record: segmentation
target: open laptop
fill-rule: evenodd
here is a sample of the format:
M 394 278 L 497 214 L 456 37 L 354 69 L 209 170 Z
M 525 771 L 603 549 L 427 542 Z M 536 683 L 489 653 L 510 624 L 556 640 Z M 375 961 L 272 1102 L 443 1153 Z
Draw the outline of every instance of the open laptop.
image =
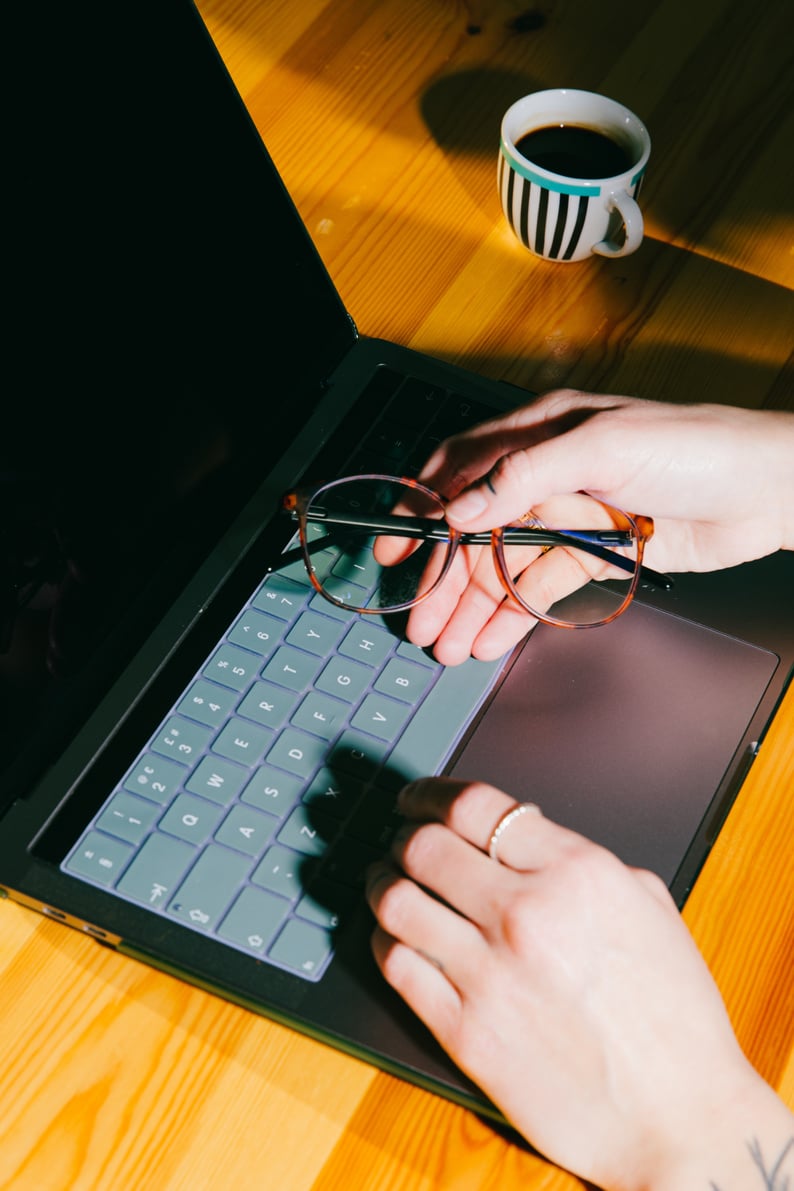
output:
M 381 979 L 368 950 L 371 921 L 359 888 L 363 867 L 386 847 L 395 825 L 394 792 L 405 779 L 430 771 L 487 779 L 662 876 L 683 905 L 783 691 L 794 659 L 794 558 L 780 555 L 718 575 L 680 577 L 671 593 L 646 592 L 612 625 L 582 634 L 540 626 L 504 662 L 443 669 L 386 625 L 344 618 L 313 592 L 288 546 L 294 530 L 280 512 L 280 496 L 308 474 L 329 479 L 372 462 L 388 472 L 411 467 L 447 432 L 527 399 L 524 393 L 357 332 L 190 0 L 159 2 L 138 21 L 112 11 L 50 14 L 52 61 L 36 61 L 50 89 L 46 136 L 31 113 L 14 186 L 12 379 L 3 426 L 0 887 L 4 893 L 110 945 L 476 1109 L 497 1115 Z M 348 709 L 331 735 L 311 730 L 328 699 Z M 379 707 L 400 708 L 401 735 L 371 731 Z M 401 694 L 413 684 L 431 701 L 413 704 Z M 99 55 L 92 52 L 97 27 L 107 36 Z

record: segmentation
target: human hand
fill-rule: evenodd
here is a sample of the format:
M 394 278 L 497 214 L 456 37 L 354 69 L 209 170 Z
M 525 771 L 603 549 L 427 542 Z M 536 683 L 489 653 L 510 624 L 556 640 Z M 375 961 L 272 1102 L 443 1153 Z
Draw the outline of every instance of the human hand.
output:
M 556 1163 L 610 1191 L 763 1188 L 785 1185 L 761 1178 L 781 1157 L 778 1178 L 794 1164 L 794 1118 L 747 1062 L 735 1038 L 719 992 L 663 883 L 653 874 L 627 868 L 610 852 L 536 814 L 522 814 L 499 839 L 499 864 L 485 854 L 493 827 L 516 802 L 493 786 L 427 778 L 404 789 L 399 802 L 410 823 L 394 843 L 391 864 L 377 864 L 370 873 L 367 896 L 378 922 L 372 948 L 383 975 L 431 1030 L 445 1050 L 531 1144 Z
M 444 442 L 428 460 L 418 478 L 449 498 L 445 515 L 458 530 L 477 531 L 512 522 L 529 510 L 554 525 L 553 515 L 545 512 L 570 493 L 585 491 L 613 506 L 654 518 L 655 532 L 646 548 L 645 563 L 659 571 L 701 571 L 726 567 L 794 545 L 794 415 L 714 405 L 677 405 L 561 389 Z M 500 656 L 525 635 L 535 620 L 505 596 L 489 557 L 470 558 L 468 571 L 463 563 L 428 600 L 410 611 L 407 636 L 417 645 L 430 646 L 443 664 L 457 664 L 471 655 L 486 661 Z

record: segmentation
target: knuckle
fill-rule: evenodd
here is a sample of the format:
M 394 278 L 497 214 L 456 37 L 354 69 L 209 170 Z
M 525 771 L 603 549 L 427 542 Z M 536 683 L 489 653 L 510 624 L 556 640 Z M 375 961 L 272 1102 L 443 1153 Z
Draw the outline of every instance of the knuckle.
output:
M 523 487 L 526 469 L 526 453 L 523 449 L 504 454 L 494 466 L 491 472 L 491 482 L 494 489 L 500 489 L 504 488 L 511 489 Z
M 536 918 L 536 911 L 531 894 L 515 893 L 503 904 L 501 916 L 502 935 L 509 950 L 515 954 L 524 955 L 531 953 L 534 949 L 535 930 L 532 923 Z
M 586 840 L 572 842 L 564 851 L 559 868 L 560 879 L 582 900 L 591 900 L 608 896 L 616 887 L 620 888 L 624 884 L 627 870 L 623 862 L 613 853 L 601 846 Z
M 474 780 L 463 786 L 449 805 L 445 818 L 449 829 L 464 839 L 478 843 L 486 843 L 492 829 L 501 814 L 510 809 L 515 800 L 487 782 Z M 488 836 L 484 838 L 484 832 L 488 832 Z
M 490 788 L 483 782 L 476 781 L 468 784 L 460 791 L 450 804 L 447 820 L 450 828 L 457 833 L 465 836 L 469 834 L 473 826 L 476 826 L 482 816 L 483 804 L 484 800 L 488 795 Z

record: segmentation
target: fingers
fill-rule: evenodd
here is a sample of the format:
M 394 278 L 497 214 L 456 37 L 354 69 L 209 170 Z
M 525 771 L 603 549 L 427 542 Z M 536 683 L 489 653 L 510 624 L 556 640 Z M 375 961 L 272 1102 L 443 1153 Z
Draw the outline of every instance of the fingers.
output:
M 374 957 L 385 979 L 432 1031 L 443 1045 L 449 1046 L 449 1035 L 461 1012 L 461 999 L 456 989 L 436 963 L 400 941 L 378 926 L 372 934 L 371 944 Z
M 399 804 L 407 816 L 423 820 L 419 825 L 411 824 L 398 833 L 392 846 L 393 864 L 378 863 L 368 872 L 367 898 L 382 930 L 389 938 L 413 951 L 420 959 L 413 959 L 380 939 L 379 961 L 389 965 L 389 982 L 397 980 L 406 999 L 413 995 L 427 996 L 430 987 L 438 985 L 437 977 L 423 966 L 429 961 L 460 991 L 476 987 L 490 946 L 499 935 L 506 908 L 516 897 L 527 872 L 547 862 L 568 833 L 545 821 L 537 809 L 517 814 L 516 809 L 523 806 L 502 792 L 487 785 L 428 779 L 404 788 Z M 499 863 L 487 853 L 494 834 L 497 838 Z M 522 820 L 531 820 L 541 842 L 533 841 Z
M 552 393 L 523 409 L 449 442 L 443 462 L 435 455 L 425 471 L 434 474 L 434 481 L 441 490 L 452 494 L 446 509 L 447 520 L 456 527 L 474 530 L 507 523 L 531 507 L 554 495 L 584 490 L 607 491 L 619 480 L 621 461 L 614 453 L 596 449 L 595 414 L 632 402 L 630 398 L 578 393 L 569 389 Z
M 467 918 L 489 931 L 528 874 L 543 875 L 572 862 L 579 871 L 592 862 L 614 865 L 616 858 L 600 845 L 544 817 L 539 807 L 527 802 L 520 802 L 495 787 L 479 782 L 464 782 L 446 778 L 421 778 L 401 790 L 397 806 L 410 822 L 394 840 L 393 855 L 402 872 L 432 891 Z M 679 912 L 666 884 L 654 871 L 628 866 L 624 871 L 676 920 Z
M 524 637 L 537 623 L 535 618 L 506 597 L 494 566 L 489 548 L 465 547 L 459 550 L 450 573 L 430 599 L 411 610 L 406 631 L 410 640 L 421 647 L 433 645 L 436 658 L 446 666 L 460 664 L 472 656 L 485 661 L 497 659 Z
M 471 656 L 481 661 L 492 661 L 501 657 L 526 636 L 538 624 L 537 619 L 511 600 L 505 600 L 471 642 L 469 651 Z M 460 655 L 463 647 L 463 633 L 454 645 Z M 446 648 L 446 643 L 442 637 L 435 651 L 440 661 L 439 648 Z
M 410 639 L 421 647 L 429 646 L 435 641 L 454 615 L 462 598 L 472 606 L 480 609 L 473 631 L 470 631 L 469 641 L 505 595 L 490 559 L 490 549 L 486 547 L 465 547 L 458 550 L 443 584 L 426 600 L 411 610 L 407 628 Z
M 459 988 L 471 984 L 485 955 L 486 943 L 478 927 L 460 911 L 451 907 L 393 867 L 378 863 L 368 872 L 367 899 L 383 931 L 391 938 L 407 946 Z M 418 976 L 426 987 L 431 974 Z M 395 959 L 393 963 L 405 965 L 406 959 Z M 453 845 L 456 837 L 446 833 Z M 457 840 L 459 847 L 466 848 L 462 841 Z M 415 964 L 412 972 L 417 973 L 419 969 Z
M 474 530 L 488 526 L 506 524 L 530 508 L 535 508 L 553 495 L 602 486 L 593 468 L 590 453 L 582 454 L 576 450 L 572 433 L 526 448 L 521 448 L 501 457 L 486 475 L 480 478 L 446 506 L 447 521 L 455 527 Z
M 503 816 L 519 804 L 515 798 L 484 782 L 465 782 L 444 778 L 424 778 L 412 783 L 401 791 L 398 802 L 399 809 L 408 819 L 441 823 L 487 857 L 491 837 Z M 519 817 L 500 838 L 498 856 L 502 865 L 520 872 L 537 871 L 556 862 L 562 853 L 584 842 L 580 836 L 546 819 L 539 813 Z M 418 835 L 411 838 L 411 846 L 399 841 L 399 862 L 418 880 L 426 879 L 436 889 L 436 882 L 433 865 L 438 859 L 439 844 L 434 855 L 433 848 L 417 846 Z

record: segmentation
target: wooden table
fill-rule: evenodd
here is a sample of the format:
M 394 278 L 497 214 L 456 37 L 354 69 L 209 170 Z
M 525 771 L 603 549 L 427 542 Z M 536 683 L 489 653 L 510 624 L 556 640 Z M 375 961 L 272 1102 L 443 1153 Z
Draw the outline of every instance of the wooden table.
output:
M 792 145 L 788 5 L 741 5 L 732 0 L 540 4 L 530 10 L 506 0 L 199 0 L 199 7 L 359 327 L 538 390 L 562 384 L 666 399 L 794 408 L 792 373 L 794 238 L 788 190 Z M 14 1191 L 221 1188 L 308 1191 L 433 1188 L 568 1191 L 581 1183 L 511 1142 L 471 1113 L 127 958 L 12 903 L 0 904 L 0 1186 Z M 741 1042 L 761 1073 L 794 1105 L 794 690 L 789 691 L 683 914 L 721 986 Z M 607 92 L 637 111 L 651 128 L 653 151 L 645 193 L 646 241 L 630 259 L 561 266 L 530 259 L 502 222 L 495 189 L 497 126 L 505 106 L 525 91 L 564 84 Z

